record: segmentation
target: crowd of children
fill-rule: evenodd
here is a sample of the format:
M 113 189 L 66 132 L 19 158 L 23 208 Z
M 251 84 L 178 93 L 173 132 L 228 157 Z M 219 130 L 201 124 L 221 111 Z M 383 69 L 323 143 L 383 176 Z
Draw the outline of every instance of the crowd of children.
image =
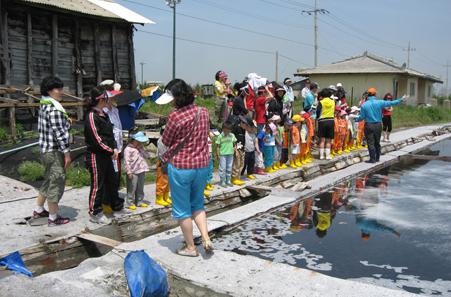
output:
M 205 188 L 204 195 L 208 197 L 214 186 L 211 182 L 213 175 L 214 152 L 219 162 L 220 187 L 231 187 L 245 184 L 240 178 L 246 173 L 247 179 L 255 179 L 255 175 L 265 175 L 289 167 L 294 169 L 311 163 L 313 159 L 312 151 L 315 139 L 316 101 L 314 105 L 306 105 L 302 111 L 289 117 L 285 109 L 281 115 L 279 110 L 275 111 L 267 107 L 271 105 L 271 100 L 277 100 L 275 94 L 279 86 L 268 83 L 264 86 L 260 86 L 255 90 L 261 100 L 260 108 L 256 114 L 256 119 L 251 118 L 252 114 L 231 115 L 222 125 L 222 133 L 219 133 L 216 126 L 211 123 L 208 143 L 210 155 L 209 173 Z M 349 109 L 346 100 L 346 93 L 341 86 L 337 89 L 330 85 L 333 95 L 329 97 L 335 101 L 334 132 L 330 154 L 327 159 L 351 150 L 362 148 L 364 122 L 355 123 L 360 109 L 355 106 Z M 149 170 L 143 167 L 138 171 L 132 166 L 142 166 L 137 162 L 133 164 L 128 164 L 128 153 L 125 153 L 125 167 L 127 171 L 127 196 L 126 207 L 133 209 L 146 206 L 142 201 L 142 185 L 141 180 L 135 172 L 144 172 Z M 157 173 L 156 204 L 164 206 L 170 205 L 168 178 L 160 172 L 160 159 L 157 164 L 158 169 Z M 149 157 L 139 149 L 139 141 L 145 138 L 130 134 L 130 143 L 125 151 L 136 150 L 140 154 L 138 159 L 141 161 Z M 316 100 L 321 100 L 321 93 L 316 95 L 317 85 L 313 83 L 311 90 L 312 94 Z M 213 143 L 216 143 L 216 151 L 213 152 Z M 365 93 L 361 104 L 365 101 Z

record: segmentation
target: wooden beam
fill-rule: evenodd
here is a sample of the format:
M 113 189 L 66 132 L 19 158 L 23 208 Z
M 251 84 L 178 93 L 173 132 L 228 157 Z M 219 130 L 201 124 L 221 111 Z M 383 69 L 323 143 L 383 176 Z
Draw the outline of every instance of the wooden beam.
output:
M 75 25 L 74 44 L 76 63 L 76 79 L 77 77 L 76 86 L 76 95 L 79 97 L 83 97 L 83 81 L 82 77 L 83 73 L 81 61 L 81 42 L 80 31 L 80 27 L 79 23 L 77 19 L 75 19 Z
M 16 133 L 15 116 L 15 108 L 14 106 L 9 108 L 9 118 L 10 122 L 11 138 L 13 144 L 17 143 L 16 142 Z
M 96 76 L 97 86 L 98 84 L 99 86 L 102 81 L 102 73 L 100 57 L 100 35 L 99 26 L 97 22 L 95 22 L 94 25 L 94 45 L 95 52 L 94 56 L 95 62 Z
M 1 12 L 2 16 L 2 39 L 3 57 L 3 61 L 5 69 L 4 76 L 4 78 L 2 78 L 2 83 L 9 85 L 11 82 L 11 63 L 9 47 L 8 30 L 8 14 L 5 10 Z
M 114 81 L 118 83 L 120 82 L 120 74 L 118 68 L 118 62 L 117 49 L 116 38 L 117 40 L 116 33 L 116 24 L 113 23 L 112 26 L 112 34 L 111 38 L 112 52 L 113 70 L 114 74 Z
M 53 15 L 52 16 L 52 70 L 53 76 L 58 76 L 58 18 L 56 14 L 55 14 Z
M 32 54 L 33 50 L 32 45 L 32 35 L 33 37 L 32 28 L 32 23 L 31 14 L 29 10 L 28 9 L 27 18 L 27 64 L 28 82 L 29 86 L 34 84 L 33 79 L 33 65 Z
M 129 56 L 130 62 L 129 60 L 130 70 L 130 89 L 132 90 L 136 89 L 136 79 L 135 66 L 134 51 L 133 38 L 133 34 L 134 26 L 132 25 L 130 25 L 129 36 L 128 35 L 129 47 Z
M 91 241 L 97 243 L 98 243 L 112 247 L 115 247 L 121 244 L 121 242 L 109 238 L 94 234 L 90 233 L 82 233 L 74 235 L 76 236 L 76 237 Z

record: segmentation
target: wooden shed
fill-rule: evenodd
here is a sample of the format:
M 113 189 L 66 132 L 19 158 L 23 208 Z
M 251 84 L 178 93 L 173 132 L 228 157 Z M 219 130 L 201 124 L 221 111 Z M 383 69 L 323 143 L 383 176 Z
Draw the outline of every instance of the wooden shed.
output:
M 31 86 L 30 90 L 38 90 L 43 78 L 52 75 L 60 77 L 65 84 L 66 90 L 77 97 L 81 97 L 92 87 L 107 79 L 111 79 L 121 84 L 123 89 L 135 89 L 136 83 L 133 42 L 134 24 L 154 23 L 111 0 L 0 0 L 0 34 L 1 38 L 0 49 L 0 86 L 5 87 L 13 86 L 19 89 L 25 86 Z

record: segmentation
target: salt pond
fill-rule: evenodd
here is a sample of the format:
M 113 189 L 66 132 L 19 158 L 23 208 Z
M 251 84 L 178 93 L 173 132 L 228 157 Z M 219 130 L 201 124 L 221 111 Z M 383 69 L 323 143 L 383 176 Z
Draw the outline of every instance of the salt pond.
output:
M 451 163 L 440 161 L 417 161 L 402 162 L 358 178 L 314 197 L 251 220 L 239 226 L 230 233 L 220 235 L 214 240 L 215 248 L 229 250 L 317 271 L 327 275 L 421 294 L 451 296 L 451 180 Z M 427 153 L 451 157 L 451 140 L 433 146 Z

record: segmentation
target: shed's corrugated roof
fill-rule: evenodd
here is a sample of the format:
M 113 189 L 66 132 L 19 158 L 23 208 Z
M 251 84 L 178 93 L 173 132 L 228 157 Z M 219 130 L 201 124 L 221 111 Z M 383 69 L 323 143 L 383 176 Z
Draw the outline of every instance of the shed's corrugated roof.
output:
M 131 23 L 148 24 L 154 24 L 156 23 L 134 12 L 111 0 L 19 0 L 25 2 L 29 2 L 43 5 L 52 6 L 62 9 L 76 12 L 108 18 L 114 18 L 124 20 Z
M 325 65 L 313 68 L 305 69 L 300 68 L 294 75 L 297 76 L 307 76 L 315 74 L 345 74 L 388 73 L 400 74 L 410 76 L 420 77 L 439 83 L 444 83 L 440 78 L 407 68 L 397 64 L 392 60 L 387 59 L 365 52 L 364 54 L 351 57 L 351 58 Z

